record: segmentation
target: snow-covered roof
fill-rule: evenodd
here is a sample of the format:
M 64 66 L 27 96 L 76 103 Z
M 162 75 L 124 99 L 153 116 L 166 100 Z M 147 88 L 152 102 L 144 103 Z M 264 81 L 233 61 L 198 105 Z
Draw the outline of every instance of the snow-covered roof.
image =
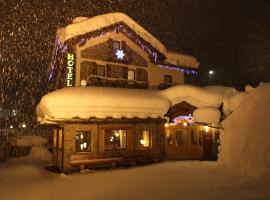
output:
M 132 118 L 136 117 L 141 118 L 162 118 L 169 108 L 170 104 L 168 100 L 160 95 L 158 91 L 131 89 L 115 88 L 93 87 L 72 87 L 70 88 L 66 88 L 55 91 L 43 96 L 37 108 L 38 121 L 42 123 L 47 123 L 64 120 L 88 119 L 92 117 L 99 118 L 108 118 L 106 117 L 120 118 L 124 117 L 128 118 Z
M 221 103 L 222 103 L 225 96 L 233 93 L 234 94 L 238 92 L 233 88 L 231 87 L 216 86 L 204 87 L 200 87 L 189 85 L 176 85 L 178 86 L 171 87 L 165 90 L 161 91 L 161 94 L 165 97 L 169 99 L 172 105 L 174 105 L 184 101 L 194 106 L 199 108 L 202 107 L 206 107 L 210 106 L 215 107 L 220 107 Z
M 57 36 L 62 43 L 70 39 L 83 34 L 101 29 L 120 22 L 125 23 L 129 27 L 141 37 L 162 53 L 167 58 L 166 61 L 172 64 L 177 65 L 184 65 L 188 67 L 194 68 L 198 68 L 199 64 L 196 58 L 182 54 L 176 53 L 168 52 L 163 44 L 151 34 L 127 15 L 122 13 L 110 13 L 102 15 L 96 16 L 90 18 L 82 17 L 78 17 L 74 19 L 72 24 L 58 30 L 57 32 Z
M 123 117 L 128 118 L 163 118 L 170 106 L 180 103 L 184 101 L 198 108 L 202 108 L 198 115 L 199 116 L 198 121 L 206 123 L 210 120 L 217 122 L 220 117 L 219 112 L 211 108 L 219 108 L 224 99 L 227 95 L 236 94 L 235 88 L 216 86 L 202 88 L 189 85 L 178 85 L 162 91 L 131 89 L 100 87 L 76 87 L 66 88 L 55 91 L 43 96 L 37 108 L 38 121 L 42 123 L 48 123 L 58 121 L 73 120 L 95 118 L 105 118 L 110 117 L 119 119 Z M 209 116 L 215 116 L 203 120 L 200 113 L 205 113 L 209 111 L 210 112 Z

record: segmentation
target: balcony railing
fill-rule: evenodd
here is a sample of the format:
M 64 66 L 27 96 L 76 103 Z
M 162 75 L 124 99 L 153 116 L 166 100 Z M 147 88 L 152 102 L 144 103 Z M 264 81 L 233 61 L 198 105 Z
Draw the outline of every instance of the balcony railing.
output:
M 160 83 L 159 86 L 159 90 L 167 89 L 168 88 L 174 86 L 174 84 L 170 83 Z
M 88 77 L 87 82 L 87 86 L 94 86 L 113 87 L 125 88 L 144 89 L 148 89 L 149 84 L 148 83 L 148 82 L 137 81 L 135 80 L 131 80 L 119 78 L 111 78 L 100 76 L 98 76 L 92 75 Z

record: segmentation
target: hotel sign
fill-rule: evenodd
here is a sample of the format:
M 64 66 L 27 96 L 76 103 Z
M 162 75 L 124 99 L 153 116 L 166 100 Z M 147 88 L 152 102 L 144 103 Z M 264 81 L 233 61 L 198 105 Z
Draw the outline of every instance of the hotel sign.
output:
M 73 86 L 73 84 L 74 72 L 73 74 L 75 63 L 75 54 L 73 53 L 68 53 L 67 58 L 67 86 L 69 87 Z

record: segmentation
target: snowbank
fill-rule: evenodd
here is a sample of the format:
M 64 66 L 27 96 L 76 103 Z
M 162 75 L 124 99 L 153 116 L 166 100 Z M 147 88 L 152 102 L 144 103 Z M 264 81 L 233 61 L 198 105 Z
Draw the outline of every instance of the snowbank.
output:
M 44 138 L 39 136 L 20 136 L 20 137 L 13 138 L 13 139 L 10 144 L 23 147 L 32 147 L 31 150 L 30 154 L 28 156 L 16 158 L 12 159 L 13 162 L 22 162 L 20 161 L 27 162 L 49 162 L 52 160 L 52 156 L 45 146 L 48 142 L 47 139 Z
M 128 26 L 145 40 L 148 42 L 166 56 L 166 61 L 173 64 L 178 65 L 180 64 L 185 66 L 194 68 L 198 68 L 199 63 L 196 58 L 190 56 L 177 53 L 167 52 L 167 51 L 163 44 L 147 31 L 127 15 L 122 13 L 110 13 L 101 15 L 89 18 L 83 17 L 78 17 L 73 20 L 73 23 L 57 31 L 57 36 L 62 43 L 76 36 L 85 34 L 86 33 L 101 29 L 114 24 L 121 22 L 125 23 Z
M 41 146 L 46 144 L 47 142 L 48 141 L 44 138 L 39 136 L 22 136 L 20 137 L 16 137 L 14 141 L 13 139 L 11 142 L 12 145 L 21 146 Z
M 213 124 L 218 125 L 220 121 L 221 114 L 220 110 L 214 107 L 203 107 L 196 109 L 193 113 L 194 121 L 199 122 L 210 124 Z
M 136 117 L 141 118 L 162 118 L 169 108 L 170 104 L 168 100 L 160 95 L 158 91 L 115 88 L 91 87 L 74 87 L 68 88 L 61 89 L 43 96 L 37 108 L 38 121 L 42 123 L 51 122 L 56 120 L 79 119 L 88 119 L 92 117 L 99 118 L 108 118 L 106 117 L 121 118 L 123 117 L 130 118 Z
M 239 170 L 242 172 L 251 176 L 259 176 L 267 172 L 270 172 L 270 147 L 269 143 L 270 139 L 270 83 L 268 83 L 251 90 L 243 95 L 241 95 L 241 101 L 238 107 L 233 110 L 235 111 L 225 119 L 222 124 L 224 129 L 221 133 L 221 151 L 219 155 L 219 162 L 235 170 Z

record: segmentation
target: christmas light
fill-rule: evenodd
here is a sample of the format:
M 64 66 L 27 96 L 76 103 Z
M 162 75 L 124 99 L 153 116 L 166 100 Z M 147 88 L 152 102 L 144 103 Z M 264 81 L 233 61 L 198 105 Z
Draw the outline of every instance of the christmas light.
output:
M 191 124 L 193 120 L 193 118 L 191 114 L 187 115 L 189 116 L 180 116 L 176 117 L 173 119 L 174 125 L 175 125 L 182 121 L 186 121 L 190 123 Z M 183 125 L 185 126 L 184 123 Z
M 118 49 L 115 54 L 117 57 L 117 59 L 123 60 L 125 55 L 123 51 L 123 50 Z
M 178 71 L 180 71 L 185 74 L 190 75 L 190 74 L 195 75 L 197 75 L 197 72 L 195 70 L 189 69 L 188 69 L 181 67 L 176 66 L 168 65 L 159 64 L 158 66 L 161 68 L 166 69 Z

